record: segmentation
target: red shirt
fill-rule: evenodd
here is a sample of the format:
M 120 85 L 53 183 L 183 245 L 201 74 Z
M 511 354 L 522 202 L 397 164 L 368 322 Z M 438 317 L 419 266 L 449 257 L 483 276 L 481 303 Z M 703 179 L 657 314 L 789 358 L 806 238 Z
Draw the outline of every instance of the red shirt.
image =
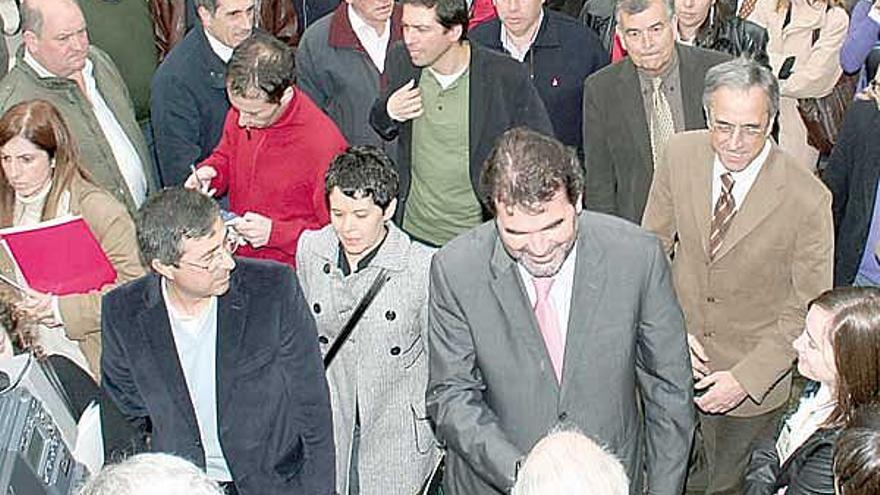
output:
M 245 245 L 235 254 L 255 258 L 272 259 L 295 267 L 295 254 L 298 238 L 303 230 L 320 228 L 330 222 L 324 196 L 324 177 L 332 159 L 347 148 L 346 141 L 332 120 L 323 113 L 306 94 L 294 87 L 294 95 L 277 122 L 266 128 L 247 130 L 238 126 L 239 113 L 233 106 L 227 114 L 221 139 L 211 155 L 198 166 L 212 166 L 218 172 L 210 187 L 217 189 L 217 195 L 228 194 L 230 210 L 240 216 L 249 211 L 263 215 L 273 220 L 268 244 L 258 249 Z

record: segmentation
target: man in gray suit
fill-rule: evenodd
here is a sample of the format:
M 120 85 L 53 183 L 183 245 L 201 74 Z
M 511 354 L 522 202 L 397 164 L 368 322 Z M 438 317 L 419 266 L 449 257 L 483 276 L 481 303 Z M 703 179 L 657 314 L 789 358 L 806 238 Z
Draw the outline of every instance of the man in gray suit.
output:
M 497 215 L 495 221 L 483 224 L 451 241 L 435 255 L 431 271 L 428 314 L 429 374 L 427 409 L 440 440 L 448 446 L 445 492 L 449 495 L 501 494 L 509 492 L 524 454 L 557 423 L 570 423 L 620 457 L 631 480 L 631 494 L 641 494 L 645 483 L 652 494 L 679 494 L 682 490 L 694 426 L 691 376 L 682 314 L 672 287 L 667 259 L 657 239 L 634 225 L 606 215 L 581 210 L 582 173 L 576 156 L 557 141 L 521 127 L 504 133 L 487 159 L 481 180 L 484 204 Z
M 729 55 L 675 43 L 674 11 L 673 0 L 620 0 L 617 5 L 617 31 L 628 53 L 628 57 L 591 75 L 585 80 L 583 106 L 583 133 L 586 174 L 585 206 L 592 210 L 616 215 L 640 223 L 656 164 L 672 134 L 686 130 L 707 128 L 700 100 L 706 71 L 712 66 L 729 59 Z

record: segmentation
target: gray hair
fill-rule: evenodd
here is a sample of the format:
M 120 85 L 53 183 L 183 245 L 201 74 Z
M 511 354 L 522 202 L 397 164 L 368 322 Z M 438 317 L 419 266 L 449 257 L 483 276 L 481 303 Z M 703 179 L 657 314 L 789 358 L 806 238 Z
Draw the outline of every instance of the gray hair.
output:
M 152 261 L 156 260 L 165 265 L 176 266 L 182 256 L 182 243 L 184 239 L 202 238 L 211 235 L 214 225 L 219 218 L 219 207 L 214 200 L 197 191 L 176 187 L 164 189 L 148 198 L 135 216 L 137 237 L 142 263 L 147 266 L 152 266 Z
M 675 9 L 674 0 L 618 0 L 615 9 L 615 22 L 620 27 L 621 13 L 624 12 L 629 15 L 634 15 L 645 11 L 655 2 L 662 2 L 669 20 L 671 21 L 675 13 Z
M 215 482 L 193 464 L 179 457 L 161 453 L 143 453 L 131 457 L 117 464 L 107 466 L 89 480 L 78 495 L 150 495 L 160 493 L 164 495 L 222 495 L 223 493 Z
M 719 64 L 709 69 L 706 74 L 702 103 L 707 116 L 710 115 L 710 107 L 712 95 L 721 87 L 742 91 L 747 91 L 755 86 L 762 89 L 767 99 L 768 117 L 768 122 L 772 122 L 778 112 L 779 104 L 779 87 L 777 79 L 769 69 L 748 57 L 740 57 L 733 60 Z
M 580 495 L 586 493 L 597 495 L 629 495 L 629 482 L 625 471 L 619 460 L 589 438 L 572 428 L 553 430 L 535 445 L 522 466 L 511 495 L 541 495 L 549 493 L 561 495 Z
M 194 7 L 198 10 L 198 7 L 203 7 L 207 10 L 213 15 L 216 11 L 218 5 L 218 0 L 193 0 Z
M 20 16 L 21 32 L 30 31 L 38 35 L 41 34 L 41 31 L 43 23 L 43 16 L 42 12 L 37 5 L 34 5 L 34 0 L 26 0 L 20 4 Z

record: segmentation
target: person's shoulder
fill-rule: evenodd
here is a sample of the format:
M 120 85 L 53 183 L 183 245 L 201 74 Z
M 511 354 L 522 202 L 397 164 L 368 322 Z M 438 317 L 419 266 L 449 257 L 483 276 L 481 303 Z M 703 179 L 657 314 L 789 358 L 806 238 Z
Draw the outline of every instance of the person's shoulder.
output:
M 154 80 L 172 75 L 181 76 L 193 69 L 193 65 L 202 63 L 200 59 L 206 55 L 200 48 L 201 38 L 202 34 L 195 29 L 191 29 L 182 40 L 173 47 L 158 66 L 154 75 Z
M 333 226 L 329 224 L 320 229 L 314 230 L 305 230 L 300 235 L 297 248 L 297 252 L 302 254 L 306 258 L 325 254 L 336 246 L 338 242 Z
M 484 46 L 489 46 L 491 47 L 500 44 L 501 21 L 496 17 L 480 24 L 468 32 L 468 39 L 476 42 Z
M 95 218 L 113 218 L 122 217 L 126 218 L 130 221 L 126 207 L 113 196 L 105 190 L 98 186 L 79 177 L 72 182 L 71 190 L 71 194 L 75 195 L 78 201 L 82 216 L 86 219 Z
M 626 70 L 631 70 L 635 78 L 636 74 L 629 58 L 624 58 L 608 65 L 598 70 L 585 79 L 584 84 L 585 90 L 602 91 L 611 86 L 618 84 L 618 80 Z
M 144 275 L 120 285 L 107 292 L 103 297 L 102 316 L 111 313 L 117 315 L 124 320 L 132 317 L 144 308 L 147 300 L 153 297 L 162 298 L 159 289 L 159 276 L 151 271 Z
M 544 8 L 544 13 L 548 23 L 561 32 L 566 38 L 575 37 L 584 40 L 592 39 L 589 35 L 594 32 L 579 20 L 569 15 L 548 8 Z
M 322 17 L 307 27 L 304 31 L 300 39 L 299 46 L 303 46 L 304 44 L 309 47 L 315 47 L 323 45 L 327 45 L 330 27 L 334 16 L 335 10 L 334 11 Z
M 711 151 L 711 141 L 709 133 L 706 129 L 698 129 L 677 133 L 670 137 L 667 147 L 667 153 L 676 157 L 680 156 L 685 157 L 690 155 L 696 150 Z
M 272 260 L 236 257 L 236 266 L 231 275 L 236 284 L 241 286 L 250 296 L 259 296 L 275 294 L 288 287 L 296 278 L 293 269 L 288 265 Z
M 689 72 L 693 70 L 689 65 L 693 64 L 700 67 L 703 72 L 718 64 L 732 60 L 732 56 L 726 53 L 701 47 L 677 44 L 681 59 L 682 68 Z
M 434 254 L 435 263 L 446 265 L 451 264 L 464 267 L 461 273 L 468 273 L 483 266 L 488 266 L 496 242 L 498 238 L 495 222 L 490 220 L 459 235 L 447 243 Z
M 774 145 L 765 165 L 781 167 L 785 168 L 785 182 L 786 190 L 790 192 L 791 197 L 806 204 L 812 204 L 818 201 L 830 201 L 832 195 L 823 182 L 808 168 L 807 164 L 801 163 L 793 156 Z
M 590 211 L 583 211 L 579 218 L 579 236 L 584 236 L 586 249 L 596 249 L 604 253 L 608 261 L 614 263 L 625 263 L 632 269 L 639 263 L 643 266 L 651 261 L 660 249 L 660 244 L 656 235 L 627 220 L 613 215 Z

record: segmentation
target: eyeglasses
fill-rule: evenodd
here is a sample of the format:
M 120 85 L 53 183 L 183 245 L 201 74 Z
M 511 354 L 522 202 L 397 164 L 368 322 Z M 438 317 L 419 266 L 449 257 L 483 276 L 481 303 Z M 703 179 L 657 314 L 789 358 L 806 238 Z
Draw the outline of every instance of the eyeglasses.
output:
M 227 227 L 222 244 L 219 249 L 214 250 L 209 258 L 207 258 L 205 264 L 201 264 L 189 261 L 180 260 L 180 263 L 188 265 L 207 271 L 214 271 L 219 267 L 224 255 L 232 256 L 235 253 L 242 242 L 241 236 L 231 227 Z
M 711 131 L 716 133 L 728 139 L 733 138 L 735 134 L 739 131 L 739 136 L 744 140 L 752 141 L 761 138 L 765 135 L 766 125 L 755 125 L 753 124 L 737 125 L 726 123 L 719 123 L 710 118 L 709 126 Z

